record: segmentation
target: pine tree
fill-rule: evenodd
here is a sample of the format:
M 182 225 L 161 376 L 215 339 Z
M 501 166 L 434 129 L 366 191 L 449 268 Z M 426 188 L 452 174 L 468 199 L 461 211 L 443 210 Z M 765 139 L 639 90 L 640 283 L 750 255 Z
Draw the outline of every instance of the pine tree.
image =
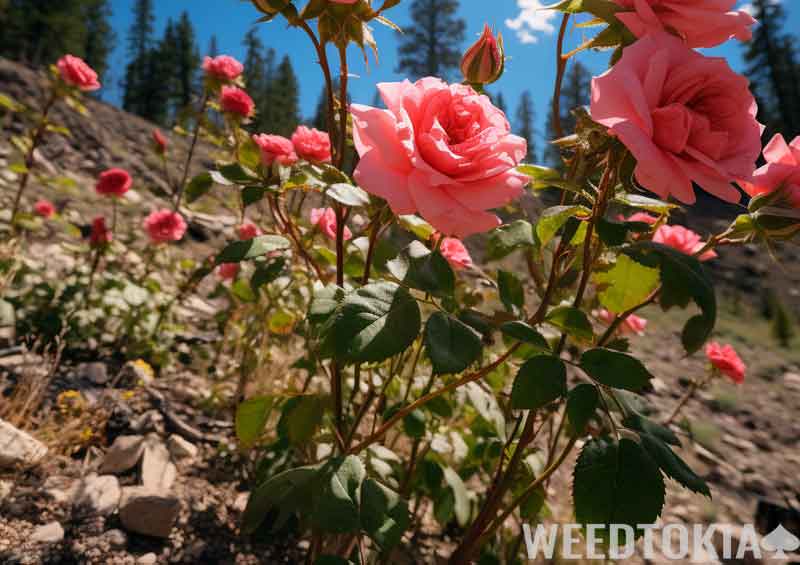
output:
M 530 163 L 536 161 L 535 134 L 534 124 L 535 120 L 535 114 L 534 105 L 530 91 L 526 90 L 521 95 L 516 112 L 516 122 L 517 133 L 527 141 L 528 151 L 525 160 Z
M 126 68 L 125 77 L 123 81 L 123 108 L 127 111 L 141 115 L 145 115 L 145 107 L 148 103 L 144 91 L 147 87 L 147 78 L 157 64 L 152 60 L 151 53 L 154 17 L 152 0 L 136 0 L 134 7 L 134 17 L 128 36 L 128 52 L 129 62 Z
M 579 62 L 574 62 L 566 75 L 560 95 L 560 115 L 559 120 L 565 136 L 573 133 L 576 125 L 576 121 L 572 111 L 577 108 L 587 106 L 590 102 L 591 73 Z M 548 110 L 547 129 L 547 136 L 548 144 L 545 150 L 544 159 L 546 163 L 552 166 L 561 166 L 560 151 L 549 142 L 557 138 L 556 128 L 554 122 L 555 118 L 552 114 L 552 100 Z
M 508 114 L 506 102 L 502 92 L 498 92 L 496 96 L 493 99 L 494 105 L 499 109 L 505 114 Z
M 266 114 L 266 109 L 268 81 L 266 76 L 265 55 L 264 45 L 257 34 L 256 28 L 251 28 L 242 40 L 246 50 L 243 78 L 248 92 L 254 100 L 260 113 L 255 118 L 252 125 L 255 131 L 261 131 Z
M 274 73 L 274 77 L 268 82 L 267 95 L 264 106 L 260 110 L 264 114 L 262 130 L 284 136 L 290 136 L 294 131 L 299 123 L 299 87 L 298 80 L 288 56 L 284 56 Z
M 110 24 L 111 10 L 107 0 L 88 0 L 85 9 L 86 38 L 84 52 L 84 59 L 98 74 L 102 84 L 108 68 L 108 59 L 114 48 L 116 40 L 116 35 Z
M 193 26 L 189 18 L 188 13 L 184 11 L 175 29 L 175 43 L 173 56 L 176 74 L 176 82 L 172 97 L 175 112 L 179 112 L 191 104 L 197 85 L 196 77 L 200 59 Z
M 207 51 L 207 55 L 212 58 L 218 56 L 219 52 L 218 45 L 218 41 L 216 35 L 212 35 L 209 41 L 209 45 Z
M 752 41 L 747 45 L 744 57 L 747 64 L 746 74 L 751 81 L 751 86 L 760 104 L 759 119 L 768 125 L 769 134 L 780 131 L 790 138 L 800 133 L 800 73 L 798 73 L 798 58 L 792 38 L 782 33 L 786 17 L 783 5 L 771 0 L 753 0 L 754 16 L 760 23 L 755 27 Z
M 461 43 L 463 42 L 466 25 L 464 20 L 456 15 L 459 9 L 459 0 L 414 0 L 410 7 L 412 24 L 405 27 L 403 35 L 400 40 L 398 70 L 413 79 L 429 76 L 434 76 L 446 78 L 459 66 L 461 58 Z

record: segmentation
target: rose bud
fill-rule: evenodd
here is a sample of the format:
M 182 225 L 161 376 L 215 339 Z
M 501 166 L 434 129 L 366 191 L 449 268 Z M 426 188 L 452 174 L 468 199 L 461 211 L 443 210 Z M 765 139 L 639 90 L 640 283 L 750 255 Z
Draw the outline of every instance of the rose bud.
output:
M 504 69 L 504 52 L 502 35 L 498 34 L 496 39 L 487 23 L 486 23 L 481 37 L 467 50 L 462 59 L 461 70 L 467 82 L 474 85 L 479 84 L 490 84 L 496 81 L 502 76 Z

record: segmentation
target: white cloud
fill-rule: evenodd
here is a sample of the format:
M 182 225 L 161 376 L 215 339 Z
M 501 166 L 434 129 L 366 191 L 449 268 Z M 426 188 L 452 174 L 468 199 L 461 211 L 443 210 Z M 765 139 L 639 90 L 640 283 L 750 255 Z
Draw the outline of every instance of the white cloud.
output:
M 517 4 L 520 9 L 519 15 L 513 19 L 507 19 L 505 22 L 506 26 L 515 32 L 519 41 L 525 44 L 537 43 L 539 39 L 535 33 L 543 33 L 549 35 L 553 34 L 555 30 L 552 20 L 557 17 L 557 12 L 553 10 L 547 10 L 540 0 L 517 0 Z

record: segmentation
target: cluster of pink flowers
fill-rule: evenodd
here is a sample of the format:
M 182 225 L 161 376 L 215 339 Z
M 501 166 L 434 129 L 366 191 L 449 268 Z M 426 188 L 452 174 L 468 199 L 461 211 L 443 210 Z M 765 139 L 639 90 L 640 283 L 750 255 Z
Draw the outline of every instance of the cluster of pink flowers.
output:
M 80 58 L 69 54 L 60 58 L 56 64 L 61 80 L 68 85 L 72 86 L 82 91 L 95 91 L 101 88 L 97 73 L 84 61 Z
M 289 139 L 279 135 L 265 134 L 256 134 L 252 136 L 253 142 L 260 148 L 263 165 L 270 166 L 276 162 L 282 165 L 290 166 L 302 159 L 310 162 L 331 163 L 331 145 L 329 135 L 316 129 L 300 125 Z

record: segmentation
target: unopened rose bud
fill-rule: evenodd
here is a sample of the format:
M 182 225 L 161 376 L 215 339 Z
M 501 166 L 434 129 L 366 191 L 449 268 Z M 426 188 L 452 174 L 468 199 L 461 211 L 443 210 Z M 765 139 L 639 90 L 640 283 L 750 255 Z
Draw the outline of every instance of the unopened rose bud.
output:
M 252 0 L 255 6 L 264 13 L 272 15 L 280 12 L 290 4 L 289 0 Z
M 461 70 L 468 83 L 481 85 L 490 84 L 496 81 L 502 76 L 504 69 L 504 53 L 502 35 L 494 36 L 487 23 L 480 38 L 467 50 L 462 59 Z

